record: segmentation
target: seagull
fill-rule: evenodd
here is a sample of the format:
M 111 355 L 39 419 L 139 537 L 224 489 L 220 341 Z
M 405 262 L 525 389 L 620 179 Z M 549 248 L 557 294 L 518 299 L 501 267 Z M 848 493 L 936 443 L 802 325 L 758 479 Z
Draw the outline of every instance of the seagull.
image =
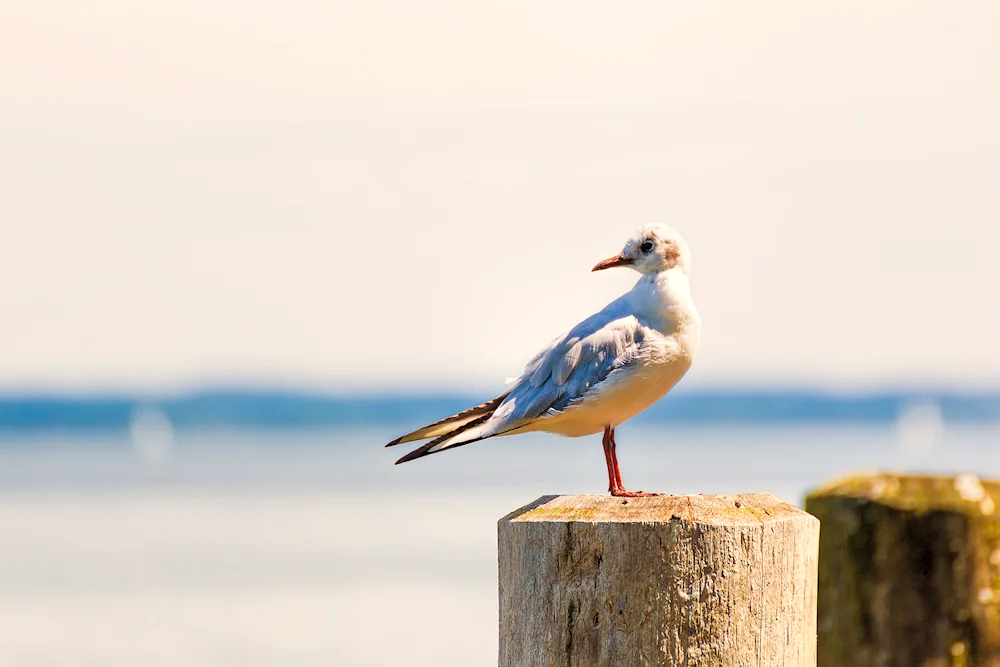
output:
M 659 494 L 624 489 L 616 453 L 615 428 L 649 407 L 670 391 L 690 367 L 699 344 L 700 318 L 690 293 L 691 254 L 688 246 L 676 229 L 660 223 L 641 227 L 627 241 L 620 253 L 596 264 L 591 271 L 627 266 L 642 275 L 632 289 L 557 338 L 535 356 L 509 388 L 496 398 L 426 426 L 388 443 L 386 447 L 431 439 L 398 460 L 398 464 L 495 436 L 540 431 L 573 437 L 602 433 L 611 496 L 642 497 Z

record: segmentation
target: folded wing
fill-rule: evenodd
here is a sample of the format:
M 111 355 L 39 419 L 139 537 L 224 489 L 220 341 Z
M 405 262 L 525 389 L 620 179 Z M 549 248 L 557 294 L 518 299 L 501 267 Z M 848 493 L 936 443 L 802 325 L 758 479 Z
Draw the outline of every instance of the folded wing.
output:
M 614 302 L 605 309 L 580 323 L 565 335 L 555 340 L 528 363 L 524 371 L 507 393 L 480 405 L 429 425 L 391 442 L 388 446 L 428 438 L 434 439 L 399 459 L 400 463 L 458 446 L 518 430 L 538 420 L 550 417 L 581 401 L 611 374 L 625 366 L 636 357 L 644 340 L 646 328 L 631 314 L 621 314 L 618 302 Z

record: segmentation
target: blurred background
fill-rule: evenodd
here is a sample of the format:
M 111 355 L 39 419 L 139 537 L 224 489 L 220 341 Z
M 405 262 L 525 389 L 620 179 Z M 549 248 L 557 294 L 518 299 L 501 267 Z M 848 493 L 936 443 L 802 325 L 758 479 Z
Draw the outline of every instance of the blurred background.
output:
M 496 519 L 546 493 L 603 493 L 607 481 L 599 439 L 531 435 L 490 441 L 396 468 L 386 440 L 495 394 L 542 345 L 631 286 L 633 272 L 588 273 L 641 223 L 665 221 L 685 234 L 695 254 L 693 284 L 705 329 L 696 365 L 674 393 L 618 431 L 626 485 L 675 493 L 772 492 L 799 504 L 806 490 L 843 473 L 874 469 L 1000 474 L 1000 314 L 993 295 L 1000 282 L 1000 87 L 1000 5 L 992 2 L 635 2 L 626 6 L 573 2 L 237 2 L 230 0 L 42 0 L 0 6 L 0 500 L 0 665 L 489 665 L 496 660 Z

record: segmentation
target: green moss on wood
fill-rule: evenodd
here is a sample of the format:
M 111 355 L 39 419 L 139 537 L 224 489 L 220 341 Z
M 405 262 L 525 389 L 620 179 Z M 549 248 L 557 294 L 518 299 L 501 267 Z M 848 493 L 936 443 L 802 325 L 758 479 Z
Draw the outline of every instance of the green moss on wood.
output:
M 997 510 L 997 503 L 1000 499 L 1000 483 L 981 480 L 973 475 L 960 475 L 956 477 L 883 474 L 849 476 L 812 492 L 806 497 L 806 502 L 822 496 L 838 496 L 858 498 L 903 510 L 920 513 L 942 510 L 960 512 L 970 516 L 991 515 Z
M 981 480 L 969 474 L 952 477 L 876 474 L 852 476 L 811 492 L 806 498 L 805 509 L 821 520 L 819 603 L 819 667 L 882 665 L 906 665 L 918 655 L 952 667 L 981 667 L 1000 663 L 1000 513 L 996 512 L 1000 494 L 1000 483 Z M 908 642 L 900 638 L 898 620 L 892 614 L 914 620 L 927 618 L 923 636 Z

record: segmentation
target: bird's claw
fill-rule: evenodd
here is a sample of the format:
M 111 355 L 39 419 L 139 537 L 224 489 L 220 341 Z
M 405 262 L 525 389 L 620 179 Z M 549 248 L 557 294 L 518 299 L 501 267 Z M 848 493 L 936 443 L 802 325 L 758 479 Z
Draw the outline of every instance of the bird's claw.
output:
M 614 497 L 634 498 L 647 497 L 653 497 L 663 495 L 655 492 L 633 491 L 629 491 L 624 489 L 613 489 L 609 493 Z

